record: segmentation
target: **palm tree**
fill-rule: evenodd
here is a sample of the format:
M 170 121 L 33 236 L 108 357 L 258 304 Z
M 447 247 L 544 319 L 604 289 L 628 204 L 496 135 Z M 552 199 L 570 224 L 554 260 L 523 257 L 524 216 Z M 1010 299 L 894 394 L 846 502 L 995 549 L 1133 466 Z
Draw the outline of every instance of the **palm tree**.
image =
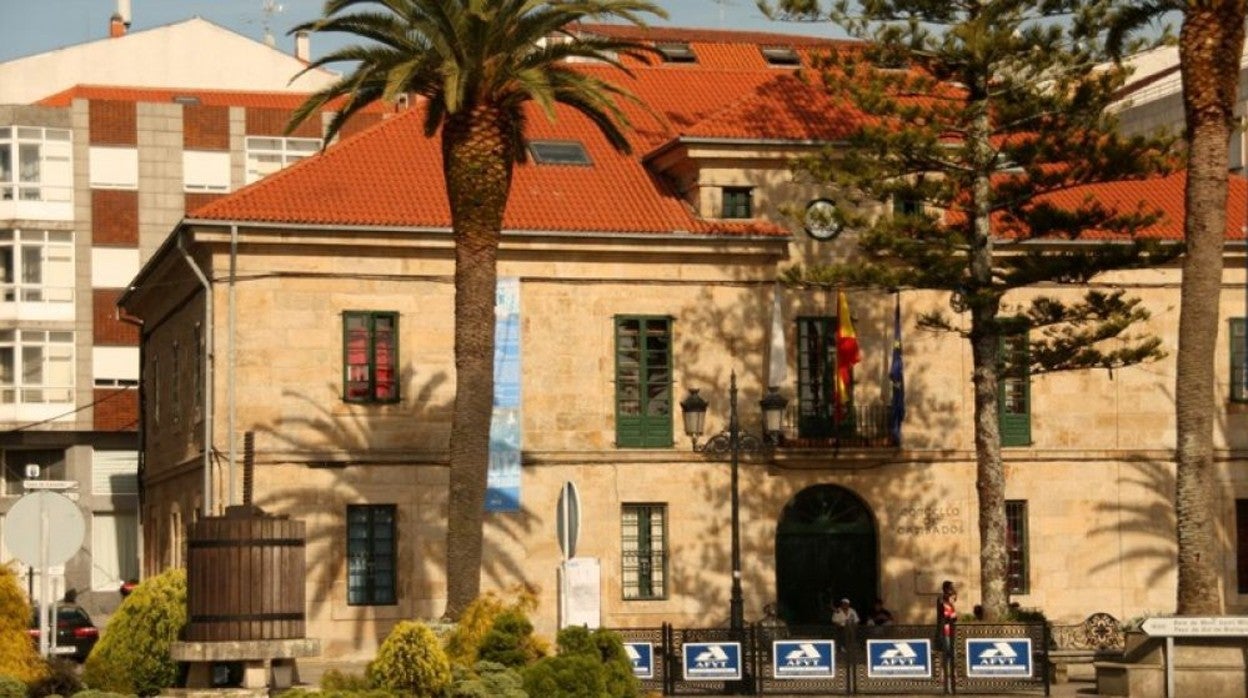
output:
M 666 18 L 664 10 L 645 0 L 327 0 L 321 18 L 290 30 L 346 33 L 364 40 L 311 62 L 306 71 L 337 62 L 354 63 L 349 74 L 310 97 L 292 116 L 292 129 L 335 98 L 344 100 L 325 133 L 327 143 L 353 114 L 377 100 L 391 101 L 407 93 L 424 100 L 426 136 L 441 134 L 442 162 L 451 217 L 455 252 L 455 339 L 456 390 L 451 430 L 446 619 L 454 620 L 479 593 L 490 422 L 494 391 L 493 361 L 497 254 L 514 165 L 525 158 L 526 102 L 535 102 L 552 119 L 556 103 L 565 104 L 589 118 L 618 150 L 630 149 L 622 129 L 631 125 L 616 100 L 637 98 L 619 86 L 574 69 L 567 59 L 578 58 L 609 64 L 627 73 L 619 56 L 644 57 L 653 50 L 637 42 L 577 35 L 570 28 L 581 20 L 621 20 L 640 25 L 644 13 Z M 365 11 L 343 12 L 358 5 L 370 6 Z
M 1175 504 L 1178 551 L 1177 613 L 1188 615 L 1222 614 L 1224 606 L 1219 587 L 1217 536 L 1212 515 L 1214 499 L 1213 422 L 1215 402 L 1214 373 L 1222 277 L 1228 182 L 1229 144 L 1234 128 L 1234 113 L 1245 32 L 1246 0 L 1154 0 L 1128 7 L 1121 18 L 1124 30 L 1137 28 L 1169 12 L 1181 12 L 1183 20 L 1179 40 L 1180 67 L 1188 149 L 1184 231 L 1186 252 L 1182 268 L 1179 339 L 1176 361 L 1176 481 Z

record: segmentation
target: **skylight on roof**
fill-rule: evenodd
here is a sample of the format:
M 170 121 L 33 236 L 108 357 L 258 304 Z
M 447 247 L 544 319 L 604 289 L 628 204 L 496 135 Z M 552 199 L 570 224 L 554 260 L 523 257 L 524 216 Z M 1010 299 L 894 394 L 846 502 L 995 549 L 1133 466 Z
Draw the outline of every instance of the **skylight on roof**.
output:
M 194 106 L 202 104 L 198 96 L 191 95 L 183 95 L 179 94 L 173 96 L 171 101 L 175 103 L 190 106 Z
M 696 55 L 688 42 L 661 42 L 654 45 L 663 57 L 665 62 L 678 63 L 697 63 Z
M 800 59 L 795 49 L 788 46 L 761 46 L 760 50 L 764 58 L 769 65 L 778 66 L 795 66 L 800 65 Z
M 529 149 L 535 162 L 539 164 L 568 165 L 591 165 L 592 163 L 582 143 L 575 141 L 530 141 Z

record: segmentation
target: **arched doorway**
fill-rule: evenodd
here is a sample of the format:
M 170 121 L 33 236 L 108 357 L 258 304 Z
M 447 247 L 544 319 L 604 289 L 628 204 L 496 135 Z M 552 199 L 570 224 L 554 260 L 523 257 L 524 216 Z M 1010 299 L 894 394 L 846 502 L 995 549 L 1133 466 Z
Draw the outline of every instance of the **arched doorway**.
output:
M 847 596 L 860 616 L 869 610 L 877 594 L 879 567 L 876 526 L 872 514 L 864 502 L 850 490 L 834 485 L 818 485 L 806 489 L 796 495 L 784 508 L 776 533 L 776 589 L 779 615 L 791 624 L 815 624 L 829 622 L 830 602 Z

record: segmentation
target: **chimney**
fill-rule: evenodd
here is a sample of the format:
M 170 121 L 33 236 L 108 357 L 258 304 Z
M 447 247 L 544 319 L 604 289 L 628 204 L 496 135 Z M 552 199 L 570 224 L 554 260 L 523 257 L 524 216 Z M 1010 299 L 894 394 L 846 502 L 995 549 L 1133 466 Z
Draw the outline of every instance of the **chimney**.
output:
M 126 25 L 119 13 L 114 13 L 110 19 L 109 36 L 113 38 L 123 37 L 126 33 Z
M 306 31 L 300 31 L 295 34 L 295 58 L 306 63 L 310 62 L 310 34 Z
M 122 21 L 127 30 L 131 25 L 132 21 L 131 0 L 117 0 L 117 13 L 121 15 Z

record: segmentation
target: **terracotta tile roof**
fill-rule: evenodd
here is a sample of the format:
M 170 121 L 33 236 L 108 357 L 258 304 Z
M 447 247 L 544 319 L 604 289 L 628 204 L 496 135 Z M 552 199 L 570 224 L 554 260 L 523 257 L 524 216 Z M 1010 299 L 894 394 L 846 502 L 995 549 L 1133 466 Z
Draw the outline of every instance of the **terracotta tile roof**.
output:
M 1073 209 L 1090 199 L 1098 201 L 1107 208 L 1123 211 L 1133 211 L 1139 208 L 1145 212 L 1160 213 L 1161 217 L 1155 224 L 1139 232 L 1140 236 L 1152 239 L 1179 241 L 1183 239 L 1185 204 L 1186 171 L 1179 171 L 1168 176 L 1143 180 L 1123 181 L 1081 186 L 1050 195 L 1046 198 L 1059 207 Z M 1225 231 L 1225 240 L 1245 240 L 1243 229 L 1248 201 L 1248 184 L 1242 177 L 1231 175 L 1229 182 Z M 1109 240 L 1123 238 L 1121 234 L 1110 231 L 1093 231 L 1082 235 L 1083 240 Z
M 704 118 L 680 134 L 685 136 L 717 138 L 833 141 L 843 139 L 863 120 L 862 114 L 835 101 L 817 85 L 808 84 L 792 73 L 777 76 L 753 89 L 735 102 Z
M 423 109 L 415 107 L 333 147 L 224 198 L 189 213 L 187 219 L 249 221 L 358 226 L 449 227 L 450 219 L 441 171 L 439 140 L 422 135 Z M 785 236 L 789 233 L 782 227 L 762 222 L 720 222 L 697 219 L 690 208 L 647 171 L 637 157 L 615 152 L 589 120 L 567 108 L 558 108 L 556 123 L 551 123 L 534 107 L 529 119 L 532 139 L 580 140 L 592 161 L 592 166 L 525 164 L 517 167 L 503 227 L 508 230 L 637 233 L 660 234 L 680 231 L 697 234 Z

